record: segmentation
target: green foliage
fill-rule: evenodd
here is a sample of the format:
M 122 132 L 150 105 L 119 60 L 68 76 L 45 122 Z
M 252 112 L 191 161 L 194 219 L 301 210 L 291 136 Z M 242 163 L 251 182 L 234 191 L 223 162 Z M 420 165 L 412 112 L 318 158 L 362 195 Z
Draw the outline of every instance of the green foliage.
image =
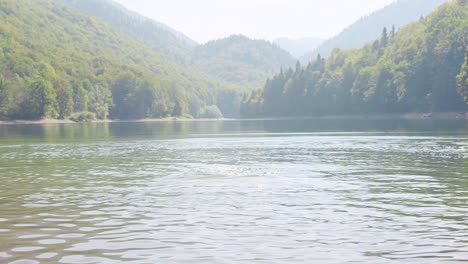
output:
M 298 65 L 294 68 L 282 72 L 266 82 L 263 91 L 254 93 L 243 103 L 242 112 L 247 115 L 288 116 L 302 116 L 332 114 L 373 113 L 396 113 L 416 111 L 468 111 L 463 99 L 467 97 L 466 70 L 468 11 L 466 1 L 453 1 L 442 6 L 434 13 L 418 22 L 409 25 L 398 32 L 388 34 L 386 28 L 382 32 L 381 38 L 360 49 L 345 51 L 335 49 L 325 61 L 319 56 L 305 67 Z
M 97 120 L 96 114 L 95 113 L 84 111 L 86 112 L 80 112 L 71 114 L 69 118 L 71 120 L 77 122 L 89 122 Z
M 57 100 L 59 112 L 59 116 L 60 118 L 64 118 L 70 115 L 73 111 L 74 107 L 73 96 L 73 92 L 71 86 L 67 84 L 60 80 L 58 80 L 54 85 L 55 88 L 56 86 L 57 94 Z
M 110 0 L 56 0 L 59 2 L 81 10 L 91 15 L 99 18 L 134 38 L 142 42 L 149 47 L 175 60 L 180 63 L 186 63 L 192 50 L 196 43 L 184 35 L 172 29 L 165 25 L 149 19 L 127 9 L 115 2 Z
M 243 98 L 245 94 L 244 93 L 240 93 L 236 90 L 232 89 L 226 89 L 224 90 L 219 92 L 216 99 L 217 105 L 223 115 L 223 116 L 230 117 L 239 117 L 241 109 L 240 109 Z
M 52 85 L 49 81 L 40 79 L 31 84 L 29 91 L 29 95 L 25 102 L 24 109 L 27 109 L 25 113 L 27 117 L 35 119 L 44 118 L 58 118 L 58 104 L 56 100 L 57 96 L 55 91 Z
M 278 72 L 281 67 L 288 67 L 294 65 L 295 61 L 291 55 L 277 46 L 266 41 L 248 39 L 244 36 L 233 36 L 223 39 L 209 42 L 204 45 L 198 45 L 184 35 L 162 24 L 144 17 L 128 10 L 111 0 L 55 0 L 70 6 L 79 9 L 108 23 L 143 44 L 175 61 L 180 65 L 187 66 L 211 77 L 235 85 L 241 85 L 250 89 L 260 87 L 266 78 Z M 190 102 L 192 107 L 198 102 Z M 237 100 L 238 96 L 236 94 L 232 99 Z M 197 100 L 202 98 L 193 97 Z M 189 107 L 192 114 L 193 109 Z
M 381 38 L 380 43 L 380 48 L 385 48 L 388 44 L 388 34 L 387 29 L 385 26 L 384 29 L 383 29 Z
M 278 46 L 269 42 L 261 40 L 253 40 L 241 35 L 234 35 L 224 39 L 212 41 L 196 48 L 192 57 L 192 65 L 201 71 L 205 72 L 214 77 L 231 83 L 244 85 L 250 87 L 259 87 L 266 78 L 278 72 L 281 67 L 289 67 L 294 65 L 295 61 L 293 57 L 287 52 L 283 50 Z
M 457 77 L 457 86 L 459 94 L 463 97 L 466 103 L 468 103 L 468 54 L 466 55 L 465 56 L 465 63 L 464 63 L 458 76 Z
M 8 86 L 6 80 L 4 80 L 0 75 L 0 118 L 4 117 L 7 115 L 9 106 L 9 99 L 12 97 L 9 95 L 9 91 Z
M 197 115 L 204 106 L 217 104 L 218 93 L 228 90 L 242 91 L 232 86 L 212 79 L 178 64 L 108 24 L 74 9 L 58 3 L 54 0 L 0 0 L 0 81 L 0 118 L 12 119 L 17 118 L 65 118 L 75 112 L 93 112 L 99 120 L 109 117 L 118 119 L 135 118 Z M 116 14 L 132 16 L 117 9 L 113 9 Z M 73 2 L 85 5 L 94 0 Z
M 215 105 L 210 105 L 212 106 L 206 106 L 206 107 L 202 109 L 201 113 L 199 115 L 200 118 L 205 118 L 218 119 L 223 118 L 223 115 L 219 108 Z

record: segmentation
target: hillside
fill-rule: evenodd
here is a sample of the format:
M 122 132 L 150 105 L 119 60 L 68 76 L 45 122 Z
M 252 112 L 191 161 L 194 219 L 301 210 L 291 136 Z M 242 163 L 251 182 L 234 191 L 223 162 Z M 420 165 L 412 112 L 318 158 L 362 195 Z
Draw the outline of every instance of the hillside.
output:
M 253 87 L 261 85 L 270 76 L 279 72 L 282 67 L 289 67 L 295 64 L 295 60 L 290 54 L 279 47 L 269 42 L 261 40 L 253 40 L 241 35 L 235 35 L 224 39 L 212 41 L 204 45 L 195 48 L 192 58 L 192 65 L 198 69 L 209 74 L 214 77 L 224 80 L 231 83 L 240 84 Z
M 369 42 L 379 37 L 382 28 L 386 27 L 390 29 L 394 26 L 398 30 L 399 28 L 417 20 L 433 11 L 439 6 L 448 0 L 399 0 L 361 19 L 348 27 L 336 36 L 326 41 L 313 51 L 308 53 L 301 57 L 301 63 L 308 63 L 319 54 L 323 57 L 328 57 L 335 48 L 345 49 L 360 48 Z
M 298 39 L 284 38 L 280 38 L 272 41 L 283 49 L 287 51 L 296 58 L 301 58 L 302 56 L 318 47 L 318 46 L 324 42 L 324 40 L 319 38 L 306 38 Z
M 100 118 L 137 118 L 191 115 L 198 116 L 206 112 L 205 108 L 213 109 L 219 97 L 227 105 L 236 98 L 236 91 L 225 89 L 223 84 L 182 67 L 142 44 L 99 20 L 50 0 L 0 0 L 0 41 L 2 49 L 0 49 L 0 117 L 18 119 L 57 118 L 65 118 L 79 112 L 87 112 Z
M 190 54 L 192 49 L 198 44 L 181 33 L 163 24 L 145 17 L 137 13 L 128 10 L 116 2 L 111 0 L 55 0 L 61 3 L 79 9 L 87 14 L 98 17 L 118 29 L 157 51 L 175 60 L 180 63 L 185 63 Z
M 204 45 L 198 45 L 183 35 L 155 21 L 151 20 L 131 11 L 127 10 L 119 4 L 111 0 L 56 0 L 78 9 L 90 15 L 102 20 L 138 41 L 183 65 L 194 69 L 221 81 L 250 88 L 254 87 L 258 88 L 268 76 L 278 73 L 281 67 L 288 67 L 294 64 L 294 58 L 289 54 L 277 46 L 265 41 L 251 40 L 242 36 L 234 36 L 224 39 L 212 41 Z
M 391 113 L 468 111 L 467 61 L 468 57 L 468 5 L 466 0 L 455 0 L 442 6 L 433 13 L 418 22 L 412 23 L 394 34 L 384 29 L 379 39 L 361 49 L 345 51 L 335 50 L 328 59 L 318 58 L 304 67 L 297 65 L 295 69 L 284 71 L 267 82 L 263 90 L 253 93 L 243 106 L 243 113 L 248 116 L 260 115 L 267 116 L 300 116 L 375 113 Z

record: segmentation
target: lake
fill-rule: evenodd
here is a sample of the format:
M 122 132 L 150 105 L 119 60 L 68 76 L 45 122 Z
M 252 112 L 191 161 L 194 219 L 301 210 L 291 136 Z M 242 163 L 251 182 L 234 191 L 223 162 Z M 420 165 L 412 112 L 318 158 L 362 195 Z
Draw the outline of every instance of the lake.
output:
M 403 264 L 468 263 L 468 125 L 465 121 L 395 120 L 288 119 L 231 121 L 24 125 L 0 126 L 0 263 L 331 263 L 399 263 Z

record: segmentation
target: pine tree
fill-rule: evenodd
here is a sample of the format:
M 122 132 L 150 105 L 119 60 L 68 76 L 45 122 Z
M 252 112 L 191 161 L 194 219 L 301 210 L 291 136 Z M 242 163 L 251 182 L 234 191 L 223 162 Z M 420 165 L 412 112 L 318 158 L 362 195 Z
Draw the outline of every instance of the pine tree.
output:
M 385 26 L 384 29 L 383 29 L 381 38 L 380 45 L 381 48 L 385 48 L 388 44 L 388 34 L 387 29 Z

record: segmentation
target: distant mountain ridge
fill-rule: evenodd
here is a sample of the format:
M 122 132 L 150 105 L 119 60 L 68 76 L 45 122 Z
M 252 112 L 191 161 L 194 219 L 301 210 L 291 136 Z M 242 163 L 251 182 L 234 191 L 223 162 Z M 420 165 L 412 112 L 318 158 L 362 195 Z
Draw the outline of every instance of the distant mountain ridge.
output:
M 308 52 L 309 52 L 313 50 L 318 46 L 325 41 L 324 39 L 309 37 L 311 38 L 307 38 L 295 39 L 283 37 L 284 38 L 279 38 L 273 41 L 274 43 L 278 45 L 283 49 L 291 53 L 295 58 L 299 58 L 303 56 Z
M 397 29 L 411 22 L 416 21 L 421 17 L 425 16 L 433 11 L 442 4 L 451 0 L 399 0 L 367 16 L 363 17 L 345 29 L 338 35 L 326 41 L 313 51 L 301 57 L 301 62 L 306 63 L 316 58 L 319 53 L 323 57 L 328 57 L 335 48 L 346 49 L 359 48 L 379 37 L 384 27 L 390 30 L 394 25 Z
M 279 72 L 282 67 L 287 68 L 293 66 L 296 61 L 289 53 L 273 43 L 263 40 L 253 40 L 241 35 L 234 35 L 223 39 L 211 41 L 195 48 L 192 58 L 192 65 L 198 69 L 211 75 L 229 82 L 247 85 L 263 85 L 264 80 L 270 76 Z

